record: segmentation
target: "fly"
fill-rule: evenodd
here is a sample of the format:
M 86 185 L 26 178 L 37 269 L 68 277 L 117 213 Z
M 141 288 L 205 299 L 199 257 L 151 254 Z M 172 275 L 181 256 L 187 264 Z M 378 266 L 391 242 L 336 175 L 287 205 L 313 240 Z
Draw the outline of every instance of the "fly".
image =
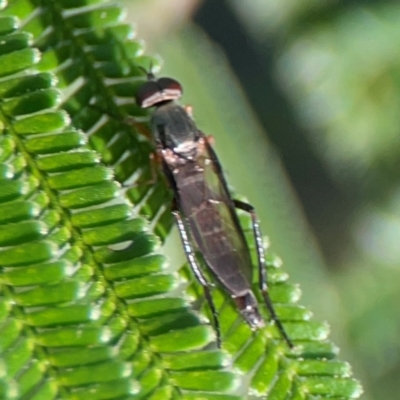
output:
M 243 318 L 253 330 L 263 327 L 265 323 L 260 313 L 257 301 L 251 287 L 252 277 L 252 266 L 249 249 L 235 209 L 241 209 L 250 214 L 257 251 L 258 261 L 259 288 L 272 319 L 289 347 L 293 345 L 276 313 L 268 292 L 264 250 L 260 226 L 254 208 L 249 204 L 233 199 L 230 194 L 220 163 L 206 135 L 197 128 L 188 108 L 184 108 L 176 102 L 182 95 L 183 89 L 179 82 L 171 78 L 156 78 L 149 72 L 147 82 L 140 87 L 137 94 L 137 103 L 143 108 L 155 107 L 151 120 L 151 130 L 157 153 L 162 165 L 162 169 L 174 194 L 172 210 L 188 262 L 195 276 L 202 286 L 213 316 L 213 323 L 216 333 L 218 346 L 221 347 L 221 335 L 217 311 L 210 292 L 211 284 L 203 273 L 196 258 L 194 249 L 199 250 L 205 262 L 220 285 L 231 297 Z

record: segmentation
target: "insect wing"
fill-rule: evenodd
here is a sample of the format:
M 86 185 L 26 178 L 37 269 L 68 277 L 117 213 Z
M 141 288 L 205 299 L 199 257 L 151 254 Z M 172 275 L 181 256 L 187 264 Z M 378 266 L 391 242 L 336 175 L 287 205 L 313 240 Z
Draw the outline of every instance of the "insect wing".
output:
M 191 172 L 189 179 L 189 171 L 184 169 L 180 171 L 183 179 L 177 181 L 179 186 L 181 207 L 187 219 L 196 244 L 207 264 L 224 287 L 234 296 L 238 296 L 248 291 L 250 287 L 252 276 L 252 267 L 248 247 L 223 176 L 214 163 L 207 149 L 197 161 L 197 173 Z

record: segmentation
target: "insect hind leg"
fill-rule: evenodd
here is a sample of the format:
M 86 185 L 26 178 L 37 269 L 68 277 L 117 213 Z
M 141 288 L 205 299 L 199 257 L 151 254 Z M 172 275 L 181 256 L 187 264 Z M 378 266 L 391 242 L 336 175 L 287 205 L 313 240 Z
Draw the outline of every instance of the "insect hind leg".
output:
M 212 284 L 208 282 L 201 270 L 196 259 L 185 224 L 179 212 L 176 208 L 172 213 L 175 219 L 179 232 L 181 240 L 183 244 L 185 254 L 189 262 L 189 264 L 196 278 L 203 288 L 204 294 L 211 311 L 213 320 L 213 324 L 216 334 L 217 344 L 220 349 L 221 347 L 221 334 L 219 321 L 218 317 L 218 313 L 211 295 L 210 288 Z
M 269 293 L 267 279 L 267 272 L 265 262 L 265 255 L 260 225 L 253 206 L 247 203 L 237 200 L 233 200 L 235 207 L 249 213 L 252 219 L 253 234 L 255 239 L 257 252 L 258 264 L 259 286 L 261 292 L 272 319 L 275 323 L 283 338 L 291 349 L 294 347 L 293 343 L 289 337 L 282 323 L 277 315 L 271 299 Z

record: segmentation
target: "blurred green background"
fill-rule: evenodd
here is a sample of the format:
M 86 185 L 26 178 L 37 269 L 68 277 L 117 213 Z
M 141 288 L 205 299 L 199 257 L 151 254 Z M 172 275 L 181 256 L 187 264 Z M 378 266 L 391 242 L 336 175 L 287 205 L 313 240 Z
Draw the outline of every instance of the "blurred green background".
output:
M 185 92 L 183 103 L 193 105 L 197 123 L 206 134 L 212 134 L 229 181 L 238 193 L 246 196 L 259 212 L 264 233 L 270 237 L 272 250 L 280 255 L 292 281 L 300 283 L 303 293 L 301 303 L 310 308 L 319 320 L 327 320 L 331 326 L 333 340 L 342 348 L 341 358 L 352 362 L 356 378 L 361 379 L 365 389 L 364 400 L 400 399 L 400 318 L 398 305 L 400 301 L 400 186 L 400 4 L 388 1 L 250 0 L 204 0 L 133 0 L 125 2 L 129 20 L 138 26 L 138 36 L 146 41 L 148 53 L 159 54 L 165 63 L 161 74 L 177 78 L 182 82 Z

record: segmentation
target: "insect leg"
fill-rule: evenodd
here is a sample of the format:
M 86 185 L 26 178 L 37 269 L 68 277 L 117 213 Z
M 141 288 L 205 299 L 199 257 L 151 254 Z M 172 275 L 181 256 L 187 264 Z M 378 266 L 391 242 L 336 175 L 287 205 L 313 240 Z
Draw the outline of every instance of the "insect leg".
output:
M 140 186 L 138 185 L 147 186 L 152 186 L 159 182 L 159 175 L 158 173 L 161 162 L 159 156 L 156 152 L 152 152 L 149 154 L 150 168 L 150 175 L 149 177 L 145 177 L 145 179 L 140 179 L 143 177 L 140 177 L 138 181 L 135 182 L 133 186 Z
M 203 274 L 197 262 L 190 240 L 185 224 L 176 205 L 173 205 L 173 209 L 172 213 L 175 219 L 183 246 L 185 254 L 189 262 L 189 264 L 196 278 L 202 286 L 204 291 L 205 296 L 211 310 L 212 315 L 213 319 L 213 323 L 217 338 L 217 344 L 220 349 L 221 345 L 221 335 L 219 322 L 218 317 L 218 313 L 211 295 L 210 288 L 211 285 Z
M 135 117 L 129 115 L 122 117 L 110 110 L 106 110 L 100 107 L 95 104 L 89 104 L 89 107 L 98 111 L 125 125 L 134 127 L 139 135 L 145 137 L 148 143 L 153 143 L 153 138 L 150 130 L 147 125 L 141 122 L 137 121 Z M 149 186 L 153 185 L 159 181 L 157 172 L 160 160 L 157 154 L 152 151 L 149 156 L 150 168 L 150 177 L 143 180 L 136 181 L 133 185 L 127 185 L 123 184 L 124 187 L 133 187 L 141 185 L 145 186 Z
M 256 244 L 258 261 L 259 285 L 263 297 L 271 316 L 282 336 L 290 348 L 293 348 L 293 344 L 286 332 L 280 320 L 275 311 L 273 304 L 269 295 L 267 280 L 267 272 L 265 264 L 265 255 L 260 225 L 255 212 L 254 207 L 247 203 L 237 200 L 233 200 L 236 207 L 249 213 L 252 219 L 253 232 Z
M 189 117 L 193 119 L 193 107 L 190 105 L 186 105 L 185 104 L 184 109 L 189 116 Z
M 129 115 L 121 117 L 121 116 L 110 110 L 103 109 L 95 104 L 88 104 L 89 107 L 98 111 L 101 113 L 106 115 L 123 124 L 135 127 L 138 133 L 152 143 L 153 138 L 152 137 L 151 132 L 147 125 L 139 121 L 134 117 Z
M 127 125 L 134 126 L 139 134 L 144 137 L 149 141 L 152 142 L 153 138 L 150 130 L 147 125 L 139 121 L 137 121 L 135 117 L 131 116 L 126 116 L 121 120 Z

